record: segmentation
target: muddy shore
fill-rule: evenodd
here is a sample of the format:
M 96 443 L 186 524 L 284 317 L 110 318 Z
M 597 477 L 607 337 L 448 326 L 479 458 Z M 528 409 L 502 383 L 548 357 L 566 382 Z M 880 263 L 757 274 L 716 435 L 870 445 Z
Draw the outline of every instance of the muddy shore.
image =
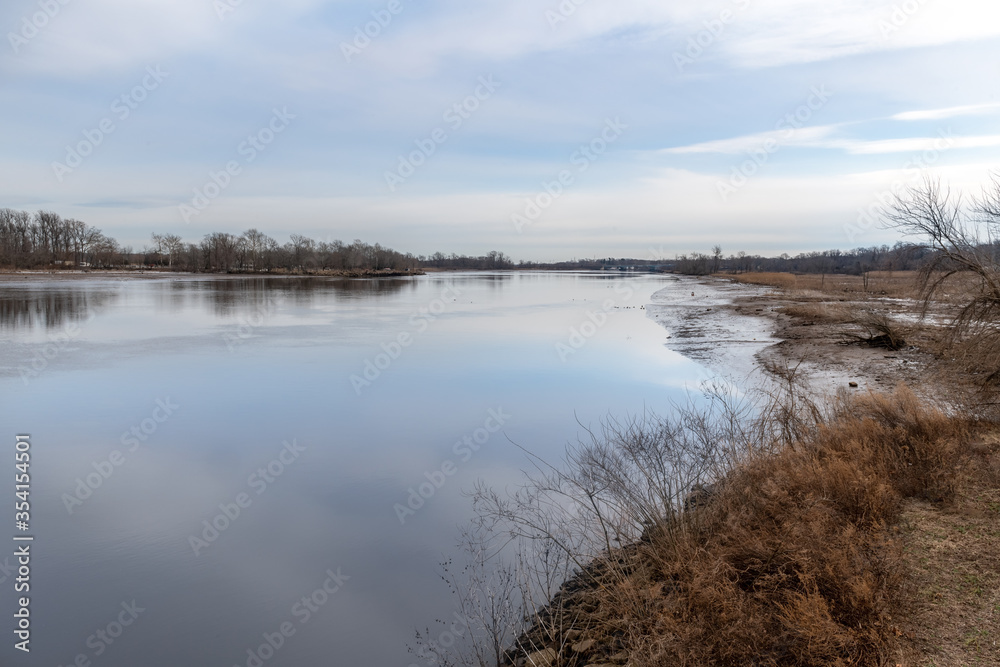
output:
M 850 337 L 857 330 L 850 321 L 851 314 L 861 308 L 881 308 L 901 321 L 916 322 L 919 318 L 919 303 L 911 299 L 899 299 L 877 294 L 863 295 L 787 289 L 742 283 L 726 278 L 677 278 L 688 284 L 680 301 L 669 296 L 673 290 L 664 290 L 653 295 L 648 309 L 650 317 L 668 330 L 668 347 L 704 365 L 714 373 L 740 382 L 774 376 L 764 371 L 766 367 L 798 368 L 799 377 L 812 392 L 818 395 L 831 394 L 842 388 L 859 390 L 888 391 L 904 383 L 931 397 L 926 385 L 934 356 L 921 344 L 922 336 L 914 329 L 913 342 L 895 350 L 862 344 Z

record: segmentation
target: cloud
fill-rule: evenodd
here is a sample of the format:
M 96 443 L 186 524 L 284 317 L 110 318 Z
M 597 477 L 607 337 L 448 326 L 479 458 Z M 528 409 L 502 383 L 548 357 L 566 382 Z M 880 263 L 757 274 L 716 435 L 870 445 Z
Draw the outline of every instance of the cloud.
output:
M 747 151 L 761 148 L 770 141 L 782 146 L 819 146 L 825 144 L 821 140 L 829 136 L 837 129 L 837 125 L 822 126 L 801 128 L 796 129 L 790 128 L 746 135 L 727 139 L 709 141 L 690 145 L 664 149 L 660 152 L 664 154 L 687 154 L 700 153 L 741 154 Z
M 853 155 L 866 155 L 900 153 L 917 153 L 927 150 L 940 150 L 943 144 L 952 149 L 974 149 L 1000 146 L 1000 135 L 955 136 L 949 131 L 940 131 L 934 136 L 890 139 L 866 140 L 846 138 L 837 138 L 830 136 L 843 128 L 843 124 L 796 129 L 777 130 L 665 149 L 656 152 L 665 155 L 702 154 L 715 154 L 736 155 L 760 149 L 770 142 L 775 146 L 838 150 Z
M 950 149 L 970 149 L 1000 146 L 1000 135 L 987 135 L 958 137 L 942 132 L 938 137 L 921 137 L 885 140 L 865 141 L 842 140 L 825 142 L 817 142 L 815 146 L 821 148 L 841 149 L 853 155 L 866 155 L 896 153 L 917 153 L 930 150 L 941 150 L 942 146 L 946 146 Z
M 931 120 L 939 120 L 953 117 L 973 115 L 981 115 L 989 113 L 1000 108 L 1000 103 L 982 104 L 961 106 L 938 109 L 905 112 L 892 115 L 891 120 L 908 121 Z

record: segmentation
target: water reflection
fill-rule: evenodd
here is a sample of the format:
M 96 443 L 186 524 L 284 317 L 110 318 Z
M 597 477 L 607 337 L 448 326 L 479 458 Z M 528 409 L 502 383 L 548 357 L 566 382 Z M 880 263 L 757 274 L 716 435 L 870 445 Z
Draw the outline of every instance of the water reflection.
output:
M 698 376 L 697 367 L 664 349 L 666 333 L 639 308 L 667 282 L 654 276 L 531 273 L 491 274 L 436 273 L 422 277 L 372 280 L 250 277 L 183 277 L 175 279 L 40 281 L 29 286 L 0 281 L 0 432 L 30 432 L 37 443 L 38 478 L 32 497 L 45 547 L 39 558 L 37 630 L 46 640 L 33 657 L 41 664 L 71 664 L 90 634 L 109 623 L 121 602 L 136 599 L 149 613 L 99 659 L 102 667 L 247 664 L 247 649 L 288 619 L 293 604 L 322 584 L 326 570 L 342 568 L 353 579 L 266 666 L 323 664 L 405 666 L 414 662 L 405 650 L 414 630 L 452 613 L 451 602 L 437 575 L 471 509 L 463 492 L 481 478 L 502 487 L 519 479 L 525 449 L 556 460 L 581 427 L 606 415 L 655 409 L 682 395 L 685 381 Z M 69 513 L 63 498 L 125 446 L 121 437 L 155 426 L 84 504 Z M 244 491 L 254 500 L 208 549 L 195 556 L 188 539 Z M 87 317 L 98 314 L 26 383 L 18 369 L 41 352 L 53 326 Z M 449 459 L 459 470 L 404 526 L 394 508 Z M 258 497 L 249 480 L 292 440 L 307 448 Z M 456 454 L 455 443 L 482 426 L 493 409 L 511 417 L 469 460 Z M 571 336 L 611 299 L 607 316 L 569 356 L 560 356 L 557 344 L 575 345 Z M 166 421 L 153 423 L 159 402 L 178 406 Z M 13 648 L 0 644 L 0 664 L 13 664 Z M 371 384 L 356 392 L 351 376 L 371 377 Z M 402 333 L 410 334 L 408 347 L 392 347 Z M 1 599 L 0 616 L 12 612 Z
M 120 296 L 116 290 L 103 289 L 77 288 L 71 286 L 54 289 L 0 289 L 0 330 L 58 329 L 73 323 L 91 318 L 105 309 Z

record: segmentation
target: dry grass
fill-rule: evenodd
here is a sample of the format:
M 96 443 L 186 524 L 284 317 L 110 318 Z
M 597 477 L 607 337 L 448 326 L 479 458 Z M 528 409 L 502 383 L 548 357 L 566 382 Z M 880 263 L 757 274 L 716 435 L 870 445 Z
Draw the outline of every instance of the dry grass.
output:
M 870 272 L 867 293 L 864 287 L 864 279 L 860 276 L 833 274 L 822 275 L 817 274 L 767 273 L 749 273 L 733 275 L 720 274 L 720 277 L 730 278 L 742 283 L 777 287 L 788 290 L 810 291 L 840 294 L 850 296 L 869 294 L 899 298 L 917 299 L 920 295 L 917 272 L 889 271 Z
M 842 323 L 850 321 L 852 314 L 851 309 L 843 305 L 826 302 L 798 302 L 781 307 L 778 312 L 808 323 Z
M 738 274 L 731 277 L 738 282 L 750 284 L 777 287 L 790 290 L 798 288 L 798 276 L 790 273 L 750 273 Z
M 857 342 L 873 347 L 878 347 L 893 351 L 900 350 L 906 345 L 909 334 L 908 328 L 896 321 L 883 309 L 869 306 L 861 308 L 857 314 L 848 320 L 857 330 L 845 332 L 845 338 L 850 342 Z
M 779 453 L 755 459 L 730 473 L 708 502 L 684 513 L 685 531 L 650 532 L 642 542 L 607 554 L 566 586 L 556 600 L 560 617 L 575 622 L 546 641 L 536 627 L 531 644 L 538 664 L 575 666 L 627 662 L 634 667 L 669 665 L 895 665 L 902 651 L 900 620 L 903 610 L 907 564 L 898 524 L 906 503 L 917 500 L 932 508 L 953 497 L 960 481 L 967 424 L 926 406 L 905 388 L 892 394 L 840 399 L 811 434 Z

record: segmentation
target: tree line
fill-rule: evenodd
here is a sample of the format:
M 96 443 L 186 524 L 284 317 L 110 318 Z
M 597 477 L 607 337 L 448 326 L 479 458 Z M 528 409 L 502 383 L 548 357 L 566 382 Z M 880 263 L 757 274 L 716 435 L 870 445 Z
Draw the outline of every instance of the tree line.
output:
M 678 256 L 672 261 L 665 261 L 669 269 L 679 273 L 693 275 L 709 275 L 715 273 L 787 272 L 792 273 L 864 275 L 872 271 L 885 270 L 907 271 L 920 269 L 924 265 L 932 251 L 899 241 L 893 246 L 884 245 L 858 248 L 846 251 L 832 250 L 802 253 L 792 256 L 785 254 L 774 257 L 751 255 L 744 252 L 723 256 L 721 248 L 715 246 L 711 254 L 699 253 Z
M 124 249 L 113 239 L 106 236 L 98 229 L 78 220 L 61 218 L 58 214 L 45 211 L 30 213 L 4 208 L 0 212 L 0 265 L 18 268 L 30 268 L 60 264 L 103 266 L 120 266 L 123 262 L 123 256 L 131 253 L 131 249 Z
M 221 232 L 206 234 L 199 243 L 186 242 L 175 234 L 152 234 L 150 243 L 139 250 L 124 246 L 87 223 L 48 211 L 26 212 L 2 207 L 0 211 L 0 267 L 23 269 L 54 267 L 147 268 L 195 272 L 298 273 L 325 272 L 349 274 L 405 274 L 424 269 L 469 270 L 545 269 L 554 270 L 644 270 L 699 275 L 718 273 L 781 272 L 797 273 L 866 275 L 877 270 L 918 270 L 934 257 L 935 250 L 901 242 L 891 247 L 886 245 L 768 257 L 741 252 L 725 256 L 718 245 L 708 253 L 679 254 L 672 259 L 600 258 L 548 263 L 514 261 L 502 252 L 493 251 L 481 256 L 435 253 L 429 256 L 402 253 L 376 243 L 331 241 L 319 241 L 294 233 L 284 245 L 255 228 L 238 235 Z
M 369 244 L 357 239 L 349 244 L 339 240 L 319 241 L 294 233 L 284 245 L 257 229 L 250 229 L 239 235 L 221 232 L 206 234 L 199 243 L 186 242 L 178 235 L 152 233 L 150 243 L 137 251 L 105 235 L 98 229 L 78 220 L 65 218 L 48 211 L 28 212 L 4 208 L 0 212 L 0 266 L 19 269 L 46 268 L 55 266 L 109 269 L 122 268 L 150 268 L 194 272 L 243 272 L 252 273 L 285 272 L 295 273 L 326 272 L 350 274 L 378 274 L 409 273 L 425 268 L 454 269 L 488 269 L 497 270 L 513 268 L 513 262 L 501 252 L 496 251 L 477 257 L 453 254 L 447 256 L 439 252 L 428 257 L 399 252 L 376 243 Z

